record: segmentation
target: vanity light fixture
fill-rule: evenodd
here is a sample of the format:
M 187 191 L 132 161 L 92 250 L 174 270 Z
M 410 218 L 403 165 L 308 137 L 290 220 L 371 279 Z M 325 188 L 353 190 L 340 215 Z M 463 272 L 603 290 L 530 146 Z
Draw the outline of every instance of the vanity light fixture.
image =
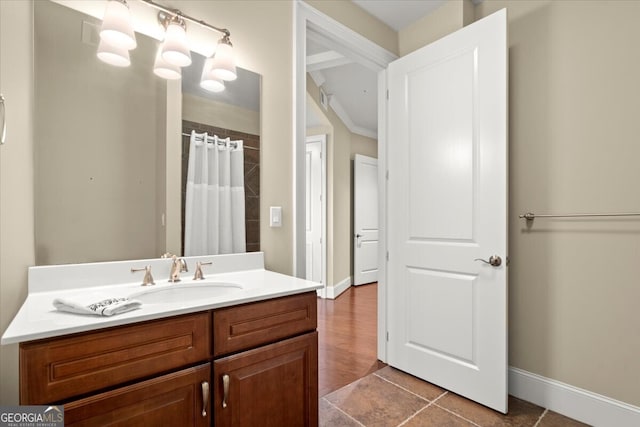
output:
M 167 79 L 181 79 L 181 67 L 189 66 L 192 62 L 186 31 L 186 21 L 193 23 L 222 34 L 214 54 L 206 60 L 202 73 L 200 86 L 207 90 L 214 92 L 219 92 L 225 89 L 224 81 L 231 81 L 237 79 L 236 65 L 229 30 L 213 26 L 201 20 L 197 20 L 184 14 L 178 10 L 172 10 L 150 0 L 140 0 L 145 4 L 158 9 L 158 20 L 165 29 L 165 36 L 155 60 L 153 73 L 158 76 Z M 105 62 L 121 67 L 130 65 L 129 50 L 137 47 L 129 9 L 126 0 L 107 0 L 107 5 L 100 33 L 101 42 L 98 51 L 98 57 Z
M 117 48 L 129 50 L 134 49 L 137 45 L 130 12 L 129 7 L 126 0 L 108 0 L 100 31 L 100 39 Z
M 181 17 L 179 11 L 174 15 L 169 15 L 161 11 L 157 16 L 165 28 L 165 38 L 162 44 L 162 58 L 170 64 L 182 67 L 191 65 L 192 61 L 186 34 L 186 23 Z
M 108 64 L 119 67 L 127 67 L 131 64 L 129 55 L 129 51 L 125 48 L 120 47 L 112 44 L 108 42 L 103 39 L 101 39 L 98 46 L 97 53 L 97 57 L 102 61 Z
M 216 27 L 207 23 L 184 14 L 177 10 L 171 10 L 150 0 L 141 0 L 145 3 L 159 10 L 158 19 L 166 28 L 165 43 L 169 36 L 169 29 L 174 25 L 169 25 L 168 18 L 171 23 L 177 18 L 182 21 L 183 27 L 182 28 L 186 30 L 185 20 L 222 34 L 222 38 L 219 41 L 214 55 L 207 60 L 203 69 L 201 83 L 201 87 L 214 92 L 224 90 L 224 84 L 223 80 L 231 81 L 237 78 L 234 54 L 232 44 L 230 40 L 230 30 Z M 163 58 L 170 61 L 169 54 L 165 55 L 163 54 Z M 163 52 L 166 52 L 166 48 L 163 48 Z

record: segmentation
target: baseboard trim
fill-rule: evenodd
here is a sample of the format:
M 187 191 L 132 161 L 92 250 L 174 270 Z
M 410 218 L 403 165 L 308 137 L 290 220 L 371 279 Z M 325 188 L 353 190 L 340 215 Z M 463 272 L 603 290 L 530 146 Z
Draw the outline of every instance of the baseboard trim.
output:
M 513 367 L 509 367 L 509 393 L 516 397 L 533 403 L 585 423 L 595 426 L 605 426 L 629 427 L 640 425 L 640 408 L 623 402 L 532 373 Z
M 351 277 L 348 277 L 336 284 L 332 287 L 326 287 L 326 298 L 332 299 L 336 298 L 348 289 L 352 285 Z

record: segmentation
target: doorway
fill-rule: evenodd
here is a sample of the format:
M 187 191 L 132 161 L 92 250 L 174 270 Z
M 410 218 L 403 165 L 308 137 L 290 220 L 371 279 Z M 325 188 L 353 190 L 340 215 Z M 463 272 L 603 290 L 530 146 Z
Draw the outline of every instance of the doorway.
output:
M 308 36 L 314 37 L 332 45 L 341 55 L 354 61 L 358 64 L 377 74 L 378 87 L 377 100 L 378 106 L 385 102 L 386 84 L 384 71 L 389 63 L 398 57 L 397 56 L 319 12 L 304 2 L 296 2 L 295 64 L 296 68 L 295 105 L 295 121 L 294 176 L 295 213 L 294 248 L 295 255 L 294 274 L 299 277 L 306 278 L 306 199 L 305 195 L 306 151 L 306 102 L 307 98 L 306 41 Z M 386 361 L 386 349 L 384 337 L 386 332 L 386 292 L 384 263 L 380 263 L 377 291 L 378 343 L 377 352 L 379 360 Z M 386 181 L 383 172 L 387 170 L 383 155 L 385 147 L 383 122 L 378 115 L 378 159 L 379 223 L 383 226 L 385 219 L 384 215 L 385 185 Z M 384 259 L 385 243 L 384 230 L 380 227 L 378 259 Z

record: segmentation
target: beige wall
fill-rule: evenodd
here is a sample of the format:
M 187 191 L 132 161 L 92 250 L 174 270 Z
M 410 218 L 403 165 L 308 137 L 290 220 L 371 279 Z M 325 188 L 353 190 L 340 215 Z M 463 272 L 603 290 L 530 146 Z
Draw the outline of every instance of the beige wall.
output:
M 351 133 L 351 160 L 355 159 L 354 158 L 355 154 L 359 154 L 375 158 L 379 157 L 378 156 L 378 145 L 377 140 L 357 134 Z
M 207 99 L 191 94 L 183 94 L 183 98 L 182 119 L 218 127 L 256 135 L 260 134 L 260 112 L 250 110 L 240 107 Z
M 19 1 L 0 1 L 0 90 L 7 102 L 7 132 L 6 145 L 0 146 L 0 331 L 4 331 L 26 297 L 26 285 L 27 267 L 34 264 L 33 156 L 33 78 L 33 62 L 31 49 L 33 41 L 32 4 Z M 0 405 L 18 404 L 18 345 L 0 346 Z
M 479 19 L 503 7 L 508 8 L 510 71 L 510 260 L 510 365 L 635 405 L 640 405 L 640 336 L 638 332 L 640 291 L 640 222 L 636 219 L 554 220 L 536 219 L 531 229 L 516 215 L 530 211 L 541 213 L 594 212 L 636 212 L 640 210 L 639 182 L 640 134 L 640 57 L 637 44 L 640 39 L 640 2 L 615 1 L 485 1 L 476 8 Z
M 157 151 L 163 149 L 164 131 L 160 125 L 165 123 L 165 83 L 151 75 L 156 43 L 151 38 L 139 36 L 137 49 L 130 68 L 117 68 L 96 60 L 95 45 L 82 43 L 80 31 L 85 15 L 51 2 L 36 2 L 35 9 L 35 212 L 36 264 L 58 264 L 151 258 L 158 255 L 156 239 L 162 212 L 156 209 L 157 186 L 165 171 L 156 167 Z

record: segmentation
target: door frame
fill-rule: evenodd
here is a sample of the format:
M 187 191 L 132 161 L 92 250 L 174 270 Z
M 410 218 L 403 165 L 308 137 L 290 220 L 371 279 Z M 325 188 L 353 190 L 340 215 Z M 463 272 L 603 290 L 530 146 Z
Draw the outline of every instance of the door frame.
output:
M 379 258 L 378 299 L 378 359 L 386 362 L 386 335 L 387 329 L 386 318 L 386 256 L 387 250 L 386 223 L 386 93 L 387 89 L 386 72 L 387 65 L 399 57 L 302 1 L 295 1 L 294 6 L 294 95 L 295 101 L 294 116 L 293 161 L 294 165 L 293 182 L 294 228 L 293 233 L 293 274 L 297 277 L 304 278 L 306 253 L 305 200 L 306 88 L 306 41 L 308 32 L 329 41 L 336 50 L 360 64 L 378 73 L 378 135 L 379 233 Z
M 321 279 L 323 286 L 323 288 L 317 290 L 317 294 L 323 299 L 327 297 L 327 244 L 327 187 L 326 183 L 327 179 L 326 174 L 327 169 L 326 160 L 326 146 L 327 134 L 319 134 L 306 137 L 305 144 L 318 142 L 320 143 L 321 169 L 321 217 Z

